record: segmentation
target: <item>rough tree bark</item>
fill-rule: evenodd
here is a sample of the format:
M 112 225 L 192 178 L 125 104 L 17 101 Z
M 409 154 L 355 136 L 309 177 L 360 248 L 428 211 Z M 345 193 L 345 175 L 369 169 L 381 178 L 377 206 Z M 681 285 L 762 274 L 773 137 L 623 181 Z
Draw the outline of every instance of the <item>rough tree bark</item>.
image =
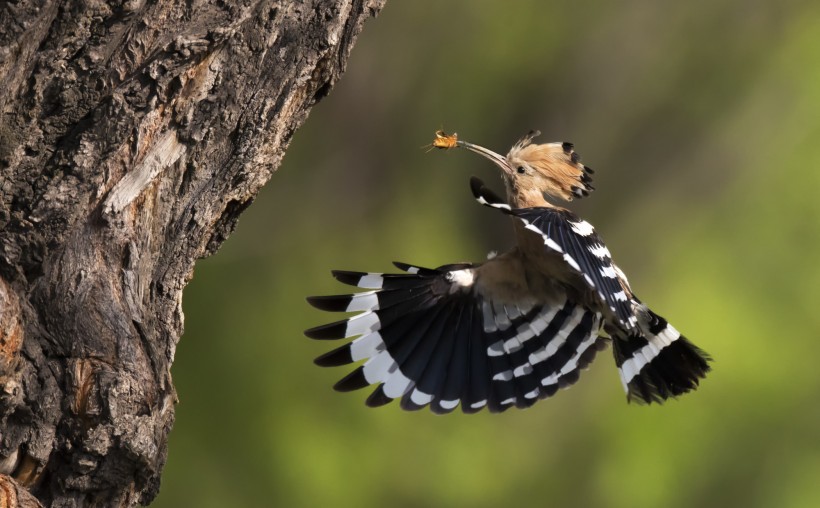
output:
M 127 506 L 150 503 L 158 490 L 176 398 L 169 371 L 183 324 L 181 296 L 197 259 L 214 253 L 233 229 L 237 219 L 278 165 L 295 129 L 303 123 L 311 106 L 327 94 L 342 72 L 353 43 L 367 18 L 377 15 L 385 0 L 224 1 L 216 0 L 12 0 L 0 6 L 0 326 L 0 474 L 0 503 L 32 503 L 21 485 L 49 506 Z

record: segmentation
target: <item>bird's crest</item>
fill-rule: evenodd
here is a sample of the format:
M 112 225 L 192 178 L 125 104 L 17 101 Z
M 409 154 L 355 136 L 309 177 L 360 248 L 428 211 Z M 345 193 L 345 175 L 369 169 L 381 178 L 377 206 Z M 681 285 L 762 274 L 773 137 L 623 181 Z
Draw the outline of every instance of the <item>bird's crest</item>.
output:
M 591 184 L 594 171 L 580 162 L 580 157 L 574 150 L 574 145 L 568 142 L 558 143 L 532 144 L 533 138 L 539 135 L 539 131 L 531 131 L 514 145 L 508 154 L 507 159 L 514 165 L 516 161 L 526 163 L 553 183 L 557 189 L 560 197 L 568 201 L 577 198 L 587 197 L 594 188 Z

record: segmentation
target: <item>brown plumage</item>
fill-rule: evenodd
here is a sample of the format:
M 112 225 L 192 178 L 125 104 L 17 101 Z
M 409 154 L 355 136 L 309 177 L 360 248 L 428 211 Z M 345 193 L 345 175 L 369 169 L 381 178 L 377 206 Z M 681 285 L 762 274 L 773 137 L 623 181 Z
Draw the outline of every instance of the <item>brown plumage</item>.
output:
M 573 144 L 568 142 L 558 143 L 533 144 L 532 139 L 539 135 L 539 131 L 531 131 L 512 147 L 506 157 L 480 146 L 460 140 L 455 141 L 455 146 L 466 148 L 491 160 L 501 169 L 510 205 L 519 208 L 541 206 L 554 206 L 544 198 L 550 196 L 567 201 L 588 196 L 595 188 L 591 185 L 593 170 L 580 162 L 580 157 L 574 150 Z M 433 146 L 441 148 L 452 148 L 453 142 L 443 147 L 441 143 Z M 441 140 L 451 138 L 442 133 Z
M 558 208 L 546 199 L 552 197 L 567 201 L 586 196 L 595 188 L 591 185 L 593 171 L 581 163 L 572 143 L 566 142 L 554 142 L 534 145 L 532 140 L 539 135 L 539 131 L 531 131 L 514 144 L 505 157 L 481 146 L 458 139 L 456 134 L 448 135 L 441 131 L 437 131 L 434 146 L 445 149 L 461 147 L 474 152 L 492 161 L 501 171 L 509 205 L 514 208 L 550 207 Z M 526 224 L 519 220 L 513 219 L 513 226 L 516 234 L 517 246 L 511 253 L 524 258 L 526 266 L 531 273 L 527 276 L 533 281 L 543 278 L 549 281 L 558 281 L 570 288 L 578 286 L 581 275 L 566 264 L 559 253 L 545 249 L 542 237 L 526 229 Z M 594 293 L 584 292 L 577 296 L 590 305 Z M 493 263 L 487 263 L 480 270 L 495 270 Z M 539 281 L 538 286 L 552 286 Z M 446 140 L 446 143 L 435 144 L 438 140 Z M 628 291 L 628 285 L 624 283 L 624 288 Z
M 490 160 L 500 169 L 507 196 L 507 203 L 513 208 L 526 208 L 543 207 L 566 210 L 548 201 L 550 197 L 567 201 L 586 196 L 594 189 L 591 184 L 593 171 L 581 163 L 572 143 L 566 142 L 557 142 L 534 144 L 533 139 L 541 133 L 533 130 L 517 141 L 505 157 L 482 146 L 457 139 L 457 134 L 448 135 L 438 130 L 434 146 L 445 149 L 456 147 L 465 148 Z M 595 292 L 576 289 L 584 288 L 583 275 L 566 263 L 561 253 L 544 248 L 544 238 L 527 228 L 527 224 L 513 217 L 513 223 L 517 245 L 507 255 L 520 258 L 530 284 L 540 292 L 571 291 L 575 300 L 591 307 L 600 306 Z M 506 267 L 498 266 L 493 260 L 476 269 L 481 272 L 505 271 Z M 626 291 L 628 296 L 632 296 L 627 281 L 619 279 L 619 284 Z M 601 310 L 604 314 L 612 314 L 604 304 Z M 493 287 L 485 287 L 485 291 L 493 292 Z

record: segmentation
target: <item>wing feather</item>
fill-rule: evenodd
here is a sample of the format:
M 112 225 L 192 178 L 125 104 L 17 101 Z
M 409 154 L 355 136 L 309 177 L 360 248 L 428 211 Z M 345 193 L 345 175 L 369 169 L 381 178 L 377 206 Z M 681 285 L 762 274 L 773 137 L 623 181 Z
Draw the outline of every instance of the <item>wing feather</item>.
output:
M 511 259 L 505 254 L 480 265 L 448 265 L 435 269 L 396 264 L 408 273 L 399 275 L 356 272 L 333 272 L 341 281 L 369 289 L 363 293 L 307 299 L 318 308 L 329 311 L 360 310 L 360 314 L 347 319 L 308 330 L 307 336 L 323 340 L 355 337 L 352 341 L 317 358 L 317 365 L 335 366 L 367 361 L 336 384 L 336 389 L 346 391 L 376 385 L 366 402 L 371 407 L 381 406 L 399 397 L 403 409 L 414 410 L 429 406 L 434 413 L 448 413 L 460 405 L 463 412 L 472 413 L 486 407 L 492 412 L 504 411 L 512 407 L 524 408 L 555 393 L 557 386 L 544 386 L 542 381 L 550 375 L 571 376 L 579 367 L 578 360 L 592 335 L 597 336 L 599 320 L 586 317 L 597 314 L 572 301 L 563 293 L 549 297 L 534 295 L 523 289 L 513 293 L 501 291 L 492 284 L 507 285 L 511 280 L 483 280 L 495 268 Z M 531 362 L 535 354 L 553 347 L 551 362 Z M 585 318 L 583 330 L 571 315 Z
M 568 266 L 582 277 L 588 287 L 594 291 L 602 304 L 608 307 L 625 330 L 633 330 L 637 325 L 637 320 L 632 310 L 632 305 L 623 288 L 629 286 L 620 276 L 603 242 L 592 226 L 568 210 L 550 207 L 512 208 L 483 184 L 478 178 L 471 179 L 471 188 L 479 203 L 515 217 L 522 221 L 527 229 L 542 236 L 545 248 L 561 255 Z

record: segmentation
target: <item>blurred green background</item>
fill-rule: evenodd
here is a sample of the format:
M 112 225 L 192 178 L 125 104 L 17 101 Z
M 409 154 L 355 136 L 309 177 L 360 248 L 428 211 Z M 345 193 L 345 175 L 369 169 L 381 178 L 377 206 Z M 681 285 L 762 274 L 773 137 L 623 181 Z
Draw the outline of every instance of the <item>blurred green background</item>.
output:
M 820 199 L 820 2 L 726 0 L 686 2 L 525 1 L 499 2 L 468 0 L 438 2 L 389 0 L 380 17 L 368 23 L 352 53 L 347 73 L 296 135 L 283 164 L 217 255 L 200 262 L 185 296 L 186 330 L 172 368 L 180 399 L 158 506 L 414 507 L 419 506 L 820 507 L 820 311 Z M 467 185 L 472 173 L 502 189 L 490 163 L 463 151 L 425 153 L 421 148 L 440 127 L 503 153 L 530 128 L 543 131 L 542 141 L 571 141 L 596 174 L 596 193 L 571 207 L 595 225 L 641 298 L 715 357 L 714 370 L 696 393 L 657 407 L 627 405 L 610 352 L 602 353 L 576 386 L 523 412 L 439 415 L 402 412 L 395 403 L 374 411 L 362 405 L 368 391 L 337 395 L 330 387 L 350 369 L 319 369 L 311 361 L 331 346 L 303 338 L 301 331 L 335 317 L 309 308 L 303 297 L 349 291 L 329 276 L 330 268 L 389 271 L 393 259 L 428 265 L 483 259 L 488 251 L 511 246 L 508 220 L 474 203 Z

